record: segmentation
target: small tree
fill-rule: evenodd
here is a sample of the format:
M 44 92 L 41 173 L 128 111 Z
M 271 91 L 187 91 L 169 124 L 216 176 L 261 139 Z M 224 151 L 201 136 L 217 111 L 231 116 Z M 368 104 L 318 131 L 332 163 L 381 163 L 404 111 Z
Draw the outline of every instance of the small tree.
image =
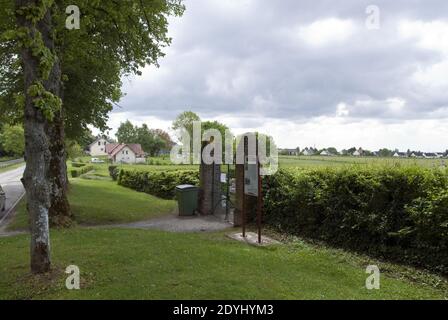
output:
M 15 126 L 5 125 L 0 136 L 0 141 L 4 150 L 9 154 L 15 156 L 23 156 L 25 148 L 25 144 L 24 131 L 23 127 L 18 125 Z
M 71 140 L 67 140 L 66 142 L 66 146 L 65 146 L 68 158 L 72 160 L 83 155 L 83 151 L 81 146 L 75 141 Z

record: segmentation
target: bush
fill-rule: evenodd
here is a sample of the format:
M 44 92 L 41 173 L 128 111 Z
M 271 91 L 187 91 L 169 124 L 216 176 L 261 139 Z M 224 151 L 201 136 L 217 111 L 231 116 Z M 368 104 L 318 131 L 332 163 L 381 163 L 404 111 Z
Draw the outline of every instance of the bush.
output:
M 109 169 L 109 173 L 111 177 L 114 180 L 112 181 L 117 181 L 118 179 L 119 174 L 120 170 L 119 169 L 117 166 L 109 166 L 108 169 Z
M 93 166 L 83 166 L 83 167 L 76 169 L 71 170 L 71 174 L 72 178 L 76 178 L 88 172 L 93 170 L 94 169 Z
M 388 168 L 357 168 L 302 170 L 280 170 L 277 174 L 264 178 L 265 198 L 265 218 L 266 222 L 282 231 L 323 241 L 336 246 L 352 249 L 396 261 L 409 263 L 421 267 L 425 267 L 444 274 L 448 273 L 448 180 L 447 172 L 436 169 L 412 168 Z
M 175 188 L 177 185 L 186 184 L 199 185 L 199 171 L 182 170 L 165 172 L 153 172 L 133 171 L 129 171 L 122 169 L 119 174 L 118 184 L 135 190 L 140 192 L 144 192 L 152 195 L 166 199 L 173 199 L 175 195 Z
M 80 163 L 72 162 L 72 167 L 76 168 L 80 168 L 86 166 L 86 164 L 82 163 Z

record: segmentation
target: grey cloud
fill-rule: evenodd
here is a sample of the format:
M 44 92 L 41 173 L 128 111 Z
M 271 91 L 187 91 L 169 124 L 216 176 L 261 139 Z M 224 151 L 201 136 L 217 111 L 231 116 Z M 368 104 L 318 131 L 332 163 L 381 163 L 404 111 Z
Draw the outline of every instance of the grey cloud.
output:
M 204 0 L 191 0 L 186 2 L 187 10 L 184 17 L 172 23 L 173 44 L 162 61 L 160 70 L 149 70 L 151 80 L 134 78 L 135 87 L 125 86 L 128 95 L 121 103 L 127 111 L 144 116 L 150 115 L 165 119 L 171 119 L 187 108 L 199 113 L 205 117 L 216 117 L 225 114 L 285 119 L 300 121 L 305 118 L 326 115 L 334 115 L 338 104 L 343 102 L 350 106 L 351 116 L 363 118 L 405 119 L 430 117 L 448 106 L 446 93 L 431 94 L 412 83 L 411 77 L 418 67 L 433 64 L 446 58 L 439 53 L 418 48 L 413 39 L 403 39 L 397 36 L 396 22 L 400 19 L 430 21 L 435 19 L 448 21 L 448 2 L 444 0 L 418 0 L 375 1 L 382 11 L 383 27 L 377 31 L 369 31 L 364 28 L 365 8 L 373 1 L 348 0 L 344 1 L 320 0 L 306 1 L 284 0 L 279 1 L 261 0 L 247 0 L 235 1 L 234 9 L 241 3 L 241 10 L 233 11 L 216 1 Z M 323 47 L 311 47 L 294 36 L 297 28 L 315 21 L 333 17 L 352 20 L 357 32 L 348 41 Z M 391 98 L 402 98 L 408 102 L 401 112 L 388 112 L 379 102 L 367 110 L 359 107 L 355 102 L 360 100 L 385 101 Z

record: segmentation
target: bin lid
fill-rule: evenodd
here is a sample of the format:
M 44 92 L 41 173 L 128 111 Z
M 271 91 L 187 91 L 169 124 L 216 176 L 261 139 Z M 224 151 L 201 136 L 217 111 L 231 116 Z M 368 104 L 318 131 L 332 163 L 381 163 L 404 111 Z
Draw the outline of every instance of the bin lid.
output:
M 176 186 L 176 189 L 179 190 L 186 190 L 197 189 L 197 187 L 192 185 L 186 184 L 184 185 L 180 185 Z

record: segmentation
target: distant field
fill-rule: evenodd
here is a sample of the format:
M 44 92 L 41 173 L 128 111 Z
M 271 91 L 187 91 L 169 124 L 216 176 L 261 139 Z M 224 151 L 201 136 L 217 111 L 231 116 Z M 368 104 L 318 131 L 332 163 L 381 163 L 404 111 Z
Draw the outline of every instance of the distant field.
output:
M 398 158 L 356 157 L 336 157 L 314 156 L 279 156 L 279 164 L 280 168 L 292 168 L 296 167 L 301 168 L 343 167 L 350 166 L 419 166 L 430 168 L 443 166 L 448 164 L 448 160 L 444 159 L 416 159 Z M 119 164 L 116 166 L 127 170 L 150 171 L 194 170 L 198 169 L 199 165 L 176 165 L 170 164 L 169 158 L 165 157 L 163 158 L 149 158 L 147 164 L 129 165 L 131 164 Z M 108 168 L 111 164 L 107 162 L 103 164 L 93 164 L 94 170 L 91 175 L 104 178 L 109 178 L 109 173 Z M 87 164 L 90 160 L 90 157 L 83 157 L 82 161 Z M 70 172 L 71 167 L 71 161 L 68 161 L 68 168 Z M 223 166 L 223 172 L 227 170 L 227 166 Z
M 280 167 L 284 168 L 293 167 L 302 167 L 306 168 L 319 167 L 333 167 L 356 166 L 370 166 L 374 165 L 397 166 L 412 166 L 435 167 L 442 166 L 448 164 L 447 159 L 428 159 L 388 158 L 366 157 L 336 157 L 314 156 L 280 156 L 279 159 Z

